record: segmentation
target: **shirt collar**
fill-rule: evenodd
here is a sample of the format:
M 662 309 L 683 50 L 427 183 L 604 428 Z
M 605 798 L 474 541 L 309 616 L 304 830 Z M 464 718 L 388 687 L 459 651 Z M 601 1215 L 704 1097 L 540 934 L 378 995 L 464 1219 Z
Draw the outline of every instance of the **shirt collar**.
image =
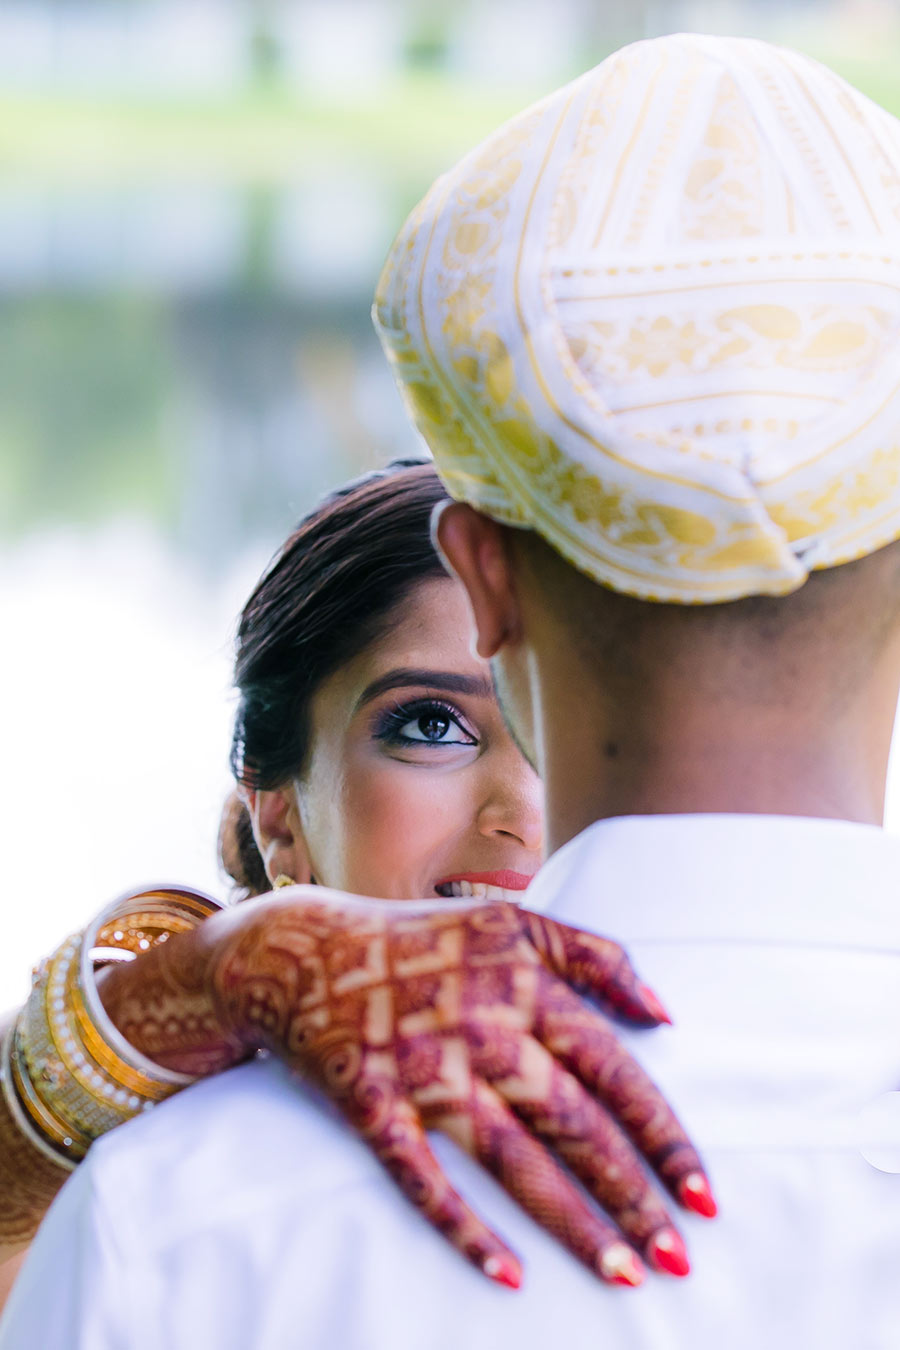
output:
M 750 941 L 900 950 L 900 839 L 876 827 L 841 821 L 782 816 L 699 814 L 616 817 L 595 823 L 558 851 L 541 869 L 527 893 L 527 906 L 624 942 Z

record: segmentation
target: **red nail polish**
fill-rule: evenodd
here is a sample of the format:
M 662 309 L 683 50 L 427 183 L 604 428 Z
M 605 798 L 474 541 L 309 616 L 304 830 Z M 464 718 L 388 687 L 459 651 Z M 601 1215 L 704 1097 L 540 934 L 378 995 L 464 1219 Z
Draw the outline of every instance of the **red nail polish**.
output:
M 672 1025 L 672 1019 L 654 992 L 646 984 L 638 984 L 637 989 L 638 993 L 648 1010 L 659 1022 Z
M 630 1247 L 623 1243 L 614 1243 L 603 1252 L 599 1264 L 599 1272 L 605 1280 L 616 1284 L 636 1287 L 643 1283 L 645 1273 L 644 1267 Z
M 496 1255 L 490 1255 L 482 1262 L 482 1269 L 484 1274 L 497 1283 L 516 1290 L 521 1287 L 522 1279 L 522 1272 L 520 1264 L 513 1257 L 503 1257 Z
M 686 1276 L 690 1271 L 690 1264 L 685 1246 L 679 1234 L 670 1226 L 658 1231 L 647 1244 L 647 1255 L 656 1268 L 679 1277 Z
M 719 1211 L 706 1177 L 701 1172 L 693 1172 L 684 1177 L 678 1188 L 679 1198 L 684 1207 L 704 1217 L 711 1218 L 715 1217 Z

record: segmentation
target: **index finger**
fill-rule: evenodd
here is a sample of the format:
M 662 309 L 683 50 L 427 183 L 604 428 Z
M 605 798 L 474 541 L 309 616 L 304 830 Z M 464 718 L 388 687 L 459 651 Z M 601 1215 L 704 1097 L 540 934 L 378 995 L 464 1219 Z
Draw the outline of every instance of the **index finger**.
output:
M 547 967 L 573 988 L 589 996 L 612 1012 L 642 1026 L 654 1026 L 671 1020 L 657 997 L 639 978 L 624 948 L 611 939 L 595 935 L 522 908 L 519 915 L 526 934 Z
M 421 1119 L 409 1100 L 382 1081 L 361 1082 L 357 1091 L 338 1103 L 347 1119 L 358 1130 L 400 1189 L 431 1225 L 439 1232 L 471 1263 L 494 1282 L 515 1289 L 520 1287 L 523 1273 L 518 1258 L 500 1237 L 485 1224 L 450 1183 L 430 1147 Z M 372 1094 L 378 1098 L 377 1110 L 372 1113 Z

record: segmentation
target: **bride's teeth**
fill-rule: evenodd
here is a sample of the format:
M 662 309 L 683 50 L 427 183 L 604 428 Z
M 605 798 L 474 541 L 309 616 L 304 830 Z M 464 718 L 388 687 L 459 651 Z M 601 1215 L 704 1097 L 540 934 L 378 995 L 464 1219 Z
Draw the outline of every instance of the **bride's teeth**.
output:
M 444 898 L 473 898 L 490 902 L 500 901 L 520 905 L 523 901 L 525 893 L 481 882 L 472 882 L 465 880 L 439 883 L 435 890 Z
M 521 904 L 523 897 L 523 892 L 492 885 L 486 885 L 483 889 L 485 899 L 491 901 Z

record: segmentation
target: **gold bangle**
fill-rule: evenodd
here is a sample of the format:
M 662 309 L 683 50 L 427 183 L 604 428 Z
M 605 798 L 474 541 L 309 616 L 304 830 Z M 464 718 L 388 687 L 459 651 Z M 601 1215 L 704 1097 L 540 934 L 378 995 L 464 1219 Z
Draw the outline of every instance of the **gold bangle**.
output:
M 56 1158 L 65 1150 L 66 1165 L 83 1157 L 93 1140 L 195 1081 L 195 1077 L 163 1068 L 134 1049 L 107 1017 L 93 978 L 96 962 L 127 953 L 129 958 L 191 928 L 223 906 L 203 893 L 181 887 L 160 886 L 127 893 L 102 912 L 83 934 L 73 935 L 35 971 L 32 991 L 9 1040 L 4 1090 L 15 1095 L 19 1112 L 14 1112 L 17 1123 L 32 1140 L 40 1136 Z
M 123 943 L 129 951 L 137 939 L 139 951 L 167 941 L 169 936 L 195 928 L 206 918 L 224 908 L 221 902 L 201 891 L 175 886 L 159 886 L 137 892 L 127 892 L 96 918 L 85 932 L 80 959 L 80 978 L 75 1002 L 82 1035 L 105 1068 L 117 1081 L 135 1083 L 132 1090 L 154 1100 L 160 1100 L 195 1081 L 197 1077 L 164 1068 L 135 1049 L 109 1019 L 101 1001 L 94 976 L 96 951 L 100 942 Z
M 79 1034 L 72 1007 L 72 991 L 84 938 L 76 933 L 56 952 L 40 975 L 19 1020 L 20 1061 L 32 1092 L 25 1091 L 25 1100 L 33 1115 L 41 1108 L 65 1134 L 88 1143 L 139 1112 L 145 1105 L 143 1097 L 126 1089 L 96 1063 Z M 86 1146 L 75 1145 L 78 1151 L 86 1152 Z
M 7 1031 L 0 1049 L 0 1087 L 10 1115 L 19 1131 L 40 1154 L 57 1166 L 67 1171 L 74 1170 L 78 1160 L 58 1151 L 48 1140 L 47 1136 L 31 1123 L 17 1094 L 13 1071 L 13 1050 L 17 1027 L 13 1024 Z M 66 1148 L 66 1141 L 63 1137 L 62 1148 Z M 74 1142 L 70 1138 L 69 1146 Z
M 10 1054 L 10 1065 L 12 1080 L 22 1106 L 36 1128 L 54 1144 L 65 1147 L 69 1156 L 84 1155 L 90 1142 L 90 1137 L 70 1123 L 65 1124 L 49 1111 L 36 1088 L 23 1051 L 21 1027 L 17 1026 L 12 1042 Z

